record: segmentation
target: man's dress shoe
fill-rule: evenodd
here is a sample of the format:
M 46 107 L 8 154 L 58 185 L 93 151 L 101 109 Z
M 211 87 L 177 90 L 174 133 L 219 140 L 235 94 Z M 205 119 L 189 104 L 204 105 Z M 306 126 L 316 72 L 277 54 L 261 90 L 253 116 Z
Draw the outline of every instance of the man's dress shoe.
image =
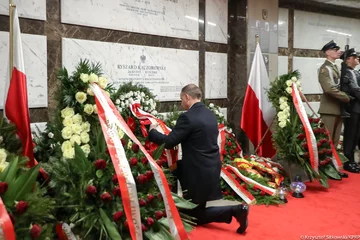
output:
M 248 219 L 247 219 L 249 212 L 249 206 L 245 204 L 239 204 L 241 205 L 234 206 L 233 213 L 234 211 L 233 215 L 236 219 L 240 225 L 241 226 L 237 229 L 237 233 L 239 233 L 240 234 L 245 232 L 248 225 Z

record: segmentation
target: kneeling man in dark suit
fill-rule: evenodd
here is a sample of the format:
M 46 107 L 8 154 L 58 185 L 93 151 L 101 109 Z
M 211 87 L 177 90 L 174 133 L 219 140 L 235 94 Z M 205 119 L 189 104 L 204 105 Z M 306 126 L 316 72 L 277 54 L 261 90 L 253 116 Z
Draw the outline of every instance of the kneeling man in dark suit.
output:
M 214 200 L 218 200 L 222 198 L 220 183 L 221 162 L 217 140 L 219 132 L 216 116 L 201 102 L 202 94 L 201 90 L 194 84 L 189 84 L 183 88 L 180 95 L 182 104 L 186 112 L 180 115 L 175 126 L 169 135 L 162 134 L 155 130 L 156 125 L 151 125 L 149 135 L 149 140 L 159 144 L 165 143 L 165 148 L 172 148 L 181 143 L 182 151 L 182 160 L 178 162 L 177 176 L 184 191 L 184 197 L 199 205 L 193 210 L 186 213 L 196 218 L 199 225 L 214 222 L 221 222 L 230 223 L 234 216 L 240 225 L 236 232 L 241 233 L 245 232 L 248 222 L 247 218 L 249 210 L 248 205 L 225 206 L 211 207 L 206 208 L 206 202 Z

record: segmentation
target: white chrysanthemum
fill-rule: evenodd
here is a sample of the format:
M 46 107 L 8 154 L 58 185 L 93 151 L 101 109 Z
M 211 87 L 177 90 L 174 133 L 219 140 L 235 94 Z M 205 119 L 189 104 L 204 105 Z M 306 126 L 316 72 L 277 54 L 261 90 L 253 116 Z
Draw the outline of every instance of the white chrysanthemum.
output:
M 287 87 L 286 90 L 287 93 L 291 94 L 292 92 L 292 88 L 291 87 Z
M 81 124 L 82 122 L 82 116 L 79 114 L 75 114 L 72 118 L 73 124 Z
M 98 113 L 96 104 L 93 105 L 94 114 L 97 114 Z
M 94 96 L 94 94 L 91 88 L 88 88 L 87 90 L 87 94 L 91 96 Z
M 103 77 L 99 77 L 98 81 L 99 79 L 99 82 L 98 83 L 101 88 L 104 89 L 107 87 L 108 81 L 107 79 Z
M 280 109 L 283 110 L 288 106 L 287 103 L 283 103 L 280 105 Z
M 292 80 L 287 80 L 286 83 L 287 86 L 290 87 L 291 87 L 292 83 L 293 83 Z
M 71 145 L 74 146 L 76 142 L 77 145 L 79 145 L 81 144 L 81 139 L 79 135 L 76 134 L 74 135 L 70 138 Z
M 64 118 L 62 122 L 65 127 L 68 127 L 72 125 L 73 123 L 73 118 L 71 117 L 66 117 L 68 118 Z
M 89 80 L 89 75 L 87 74 L 81 73 L 80 78 L 84 83 L 87 83 Z
M 89 82 L 92 83 L 97 83 L 99 80 L 98 76 L 96 74 L 92 73 L 91 73 L 89 77 Z
M 84 112 L 89 115 L 91 115 L 93 112 L 94 111 L 93 106 L 92 104 L 86 104 L 84 107 Z
M 116 99 L 115 102 L 115 104 L 120 105 L 121 102 L 120 99 Z
M 52 139 L 54 136 L 55 135 L 51 132 L 49 132 L 48 135 L 48 137 Z
M 69 107 L 64 108 L 62 111 L 61 109 L 61 114 L 62 118 L 72 117 L 74 114 L 74 109 Z
M 120 113 L 124 110 L 120 107 L 117 108 Z
M 89 122 L 85 122 L 81 124 L 82 131 L 85 132 L 89 132 L 90 130 L 90 123 Z
M 285 127 L 287 122 L 285 121 L 280 121 L 279 123 L 279 127 L 284 128 Z
M 212 104 L 211 102 L 209 105 L 210 108 L 213 108 L 214 106 L 213 102 Z
M 72 145 L 71 141 L 67 140 L 68 141 L 64 141 L 61 146 L 61 151 L 64 152 L 67 150 L 71 149 L 73 145 Z
M 119 97 L 121 101 L 124 101 L 125 100 L 125 96 L 122 95 Z
M 73 124 L 71 127 L 72 132 L 75 134 L 76 134 L 80 135 L 82 131 L 82 128 L 80 124 Z
M 285 115 L 283 111 L 279 111 L 277 114 L 278 118 L 280 118 L 284 116 Z
M 81 92 L 77 92 L 75 95 L 75 98 L 77 101 L 78 102 L 81 104 L 85 102 L 87 99 L 87 97 L 85 93 L 80 91 Z
M 81 148 L 87 157 L 89 155 L 90 151 L 90 145 L 88 144 L 84 144 L 86 145 L 81 146 Z
M 62 135 L 63 139 L 70 139 L 73 134 L 72 129 L 72 127 L 68 126 L 70 127 L 64 127 L 62 130 Z
M 294 77 L 291 78 L 291 80 L 295 82 L 299 80 L 294 76 Z
M 85 132 L 82 132 L 80 136 L 81 142 L 84 143 L 88 143 L 90 140 L 89 134 Z
M 7 157 L 7 153 L 6 153 L 5 149 L 1 148 L 0 151 L 0 163 L 4 163 Z
M 63 157 L 67 159 L 73 159 L 75 156 L 75 150 L 76 149 L 72 148 L 70 149 L 69 149 L 63 152 Z

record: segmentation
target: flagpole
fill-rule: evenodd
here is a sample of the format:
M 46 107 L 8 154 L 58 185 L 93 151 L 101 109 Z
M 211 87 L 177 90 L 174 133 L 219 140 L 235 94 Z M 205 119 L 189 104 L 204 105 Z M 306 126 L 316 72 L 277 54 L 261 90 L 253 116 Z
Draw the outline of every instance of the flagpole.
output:
M 14 65 L 13 60 L 13 45 L 14 47 L 13 40 L 13 18 L 14 10 L 16 6 L 17 5 L 13 4 L 13 0 L 9 0 L 9 16 L 10 20 L 9 39 L 9 71 L 10 77 L 9 82 L 11 81 L 13 66 Z M 5 105 L 5 102 L 4 103 Z
M 276 116 L 275 116 L 272 121 L 270 125 L 270 127 L 269 125 L 266 131 L 262 137 L 262 138 L 259 143 L 254 152 L 256 154 L 259 148 L 262 144 L 266 136 L 270 130 L 270 129 L 274 122 L 276 118 Z

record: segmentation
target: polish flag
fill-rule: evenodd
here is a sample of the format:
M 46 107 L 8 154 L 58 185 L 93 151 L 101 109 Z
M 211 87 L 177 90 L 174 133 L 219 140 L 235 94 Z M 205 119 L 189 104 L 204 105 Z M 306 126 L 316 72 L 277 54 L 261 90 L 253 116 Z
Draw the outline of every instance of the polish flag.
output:
M 268 157 L 272 157 L 275 155 L 276 151 L 273 146 L 272 139 L 272 134 L 269 130 L 264 138 L 266 132 L 271 125 L 276 113 L 276 112 L 269 101 L 265 89 L 270 88 L 270 82 L 265 64 L 259 43 L 258 43 L 256 47 L 255 53 L 251 68 L 244 102 L 242 110 L 241 127 L 253 144 L 255 149 L 259 145 L 263 137 L 264 137 L 263 141 L 257 152 L 258 156 Z
M 22 143 L 23 150 L 23 154 L 29 158 L 29 165 L 31 168 L 34 164 L 33 145 L 30 124 L 28 104 L 27 84 L 25 72 L 23 54 L 21 36 L 19 21 L 17 11 L 15 7 L 13 15 L 13 68 L 11 69 L 12 73 L 7 94 L 5 93 L 5 115 L 7 119 L 17 127 L 17 133 Z

